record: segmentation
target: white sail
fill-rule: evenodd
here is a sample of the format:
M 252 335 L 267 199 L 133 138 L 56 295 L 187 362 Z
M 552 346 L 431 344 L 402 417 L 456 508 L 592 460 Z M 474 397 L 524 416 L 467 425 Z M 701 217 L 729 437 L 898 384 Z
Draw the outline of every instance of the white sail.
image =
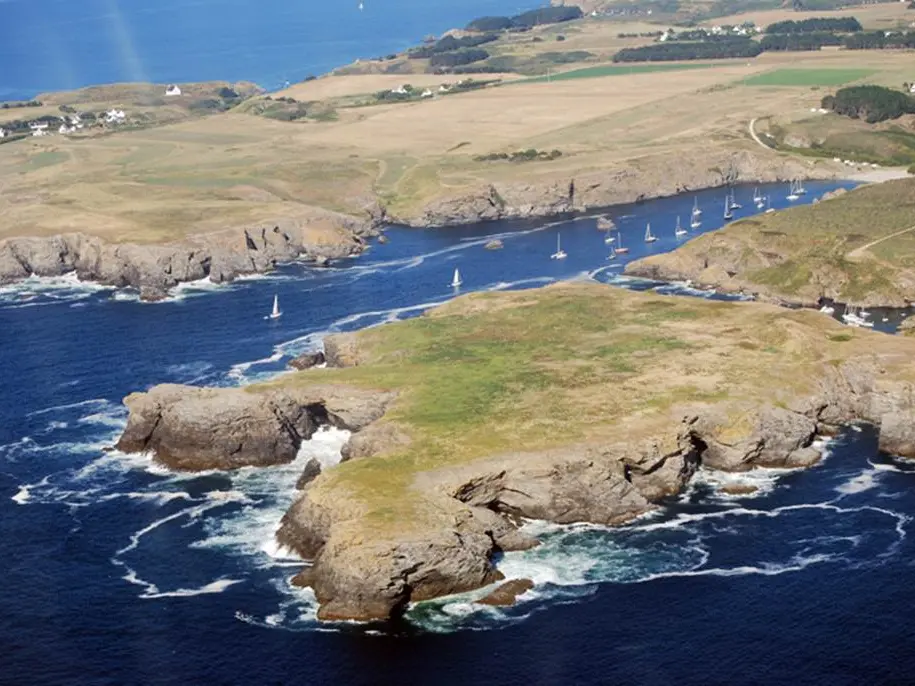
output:
M 279 308 L 278 299 L 278 295 L 274 295 L 273 307 L 271 313 L 269 316 L 270 319 L 276 319 L 280 317 L 282 313 Z
M 675 230 L 675 236 L 680 237 L 688 232 L 684 229 L 683 230 L 681 223 L 680 217 L 678 214 Z
M 551 259 L 557 259 L 557 260 L 566 258 L 567 254 L 561 249 L 561 237 L 559 233 L 557 233 L 557 248 L 555 253 L 551 255 Z
M 729 198 L 726 195 L 724 206 L 724 219 L 731 219 L 733 215 L 731 209 Z
M 648 243 L 655 242 L 658 238 L 652 235 L 651 231 L 650 222 L 646 226 L 646 230 L 644 238 L 645 242 Z
M 697 196 L 694 200 L 694 206 L 692 212 L 693 218 L 697 218 L 701 216 L 702 212 L 698 205 L 698 200 Z
M 455 268 L 451 285 L 456 288 L 462 285 L 462 281 L 459 270 L 458 268 Z

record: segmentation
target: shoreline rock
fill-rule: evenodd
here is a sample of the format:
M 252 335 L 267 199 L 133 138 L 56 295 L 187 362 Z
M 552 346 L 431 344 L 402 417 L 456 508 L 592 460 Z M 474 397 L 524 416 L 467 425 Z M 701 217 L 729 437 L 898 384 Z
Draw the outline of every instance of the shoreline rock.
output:
M 777 407 L 767 402 L 725 400 L 695 408 L 676 425 L 665 422 L 644 439 L 617 443 L 579 444 L 542 451 L 502 454 L 413 474 L 409 492 L 418 518 L 393 529 L 363 529 L 362 522 L 369 514 L 363 501 L 324 487 L 335 475 L 308 467 L 300 482 L 301 492 L 282 519 L 276 540 L 312 564 L 296 582 L 312 586 L 320 604 L 320 620 L 375 620 L 398 615 L 408 603 L 484 587 L 502 578 L 494 561 L 498 552 L 529 549 L 539 543 L 518 527 L 522 519 L 619 525 L 663 505 L 664 499 L 683 491 L 700 465 L 734 473 L 760 467 L 809 467 L 821 458 L 812 445 L 817 435 L 857 420 L 879 427 L 879 448 L 906 457 L 915 456 L 915 385 L 893 379 L 883 364 L 898 364 L 897 358 L 882 360 L 876 351 L 835 365 L 824 363 L 814 389 L 783 399 Z M 156 460 L 176 469 L 233 469 L 243 465 L 269 465 L 293 460 L 302 441 L 324 422 L 353 430 L 351 459 L 372 460 L 374 455 L 410 447 L 403 429 L 383 416 L 394 395 L 329 386 L 240 389 L 207 389 L 168 385 L 127 397 L 130 419 L 117 447 L 126 451 L 153 451 Z M 345 335 L 330 346 L 352 340 Z
M 482 598 L 474 602 L 481 604 L 503 607 L 514 605 L 519 596 L 534 588 L 534 583 L 529 579 L 515 579 L 506 582 Z
M 79 280 L 117 287 L 132 287 L 140 290 L 141 300 L 155 301 L 167 298 L 169 290 L 179 284 L 208 278 L 215 283 L 228 283 L 240 276 L 271 271 L 281 264 L 305 257 L 318 265 L 359 254 L 366 248 L 365 238 L 377 232 L 376 220 L 361 221 L 351 217 L 334 213 L 325 213 L 322 222 L 329 222 L 333 227 L 321 243 L 308 239 L 308 225 L 286 220 L 251 229 L 234 229 L 191 237 L 179 242 L 164 244 L 109 243 L 100 238 L 81 233 L 69 233 L 46 237 L 16 237 L 0 240 L 0 284 L 15 282 L 33 276 L 59 276 L 75 272 Z

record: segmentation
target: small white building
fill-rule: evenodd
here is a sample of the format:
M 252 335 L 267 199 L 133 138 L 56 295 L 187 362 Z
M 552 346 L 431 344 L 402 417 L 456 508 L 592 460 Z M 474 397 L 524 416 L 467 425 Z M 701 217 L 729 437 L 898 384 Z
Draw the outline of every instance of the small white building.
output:
M 6 133 L 4 129 L 0 128 L 0 139 L 1 139 L 6 137 Z
M 32 132 L 32 136 L 38 137 L 42 136 L 49 135 L 49 131 L 48 130 L 49 124 L 45 122 L 33 122 L 29 124 L 29 126 Z
M 450 91 L 451 87 L 449 84 L 442 84 L 438 89 L 440 93 L 446 93 Z
M 912 83 L 908 85 L 910 86 L 908 87 L 909 93 L 911 93 L 915 94 L 915 82 Z
M 179 86 L 175 84 L 171 84 L 166 87 L 165 96 L 179 96 L 182 94 L 181 90 Z
M 424 98 L 429 98 L 433 97 L 433 91 L 427 88 L 422 92 L 421 97 Z
M 395 89 L 392 89 L 391 92 L 395 94 L 404 95 L 408 94 L 410 91 L 406 88 L 406 84 L 404 85 L 399 86 Z
M 105 119 L 106 123 L 110 123 L 114 124 L 123 122 L 126 118 L 126 113 L 122 110 L 117 109 L 113 109 L 105 112 Z

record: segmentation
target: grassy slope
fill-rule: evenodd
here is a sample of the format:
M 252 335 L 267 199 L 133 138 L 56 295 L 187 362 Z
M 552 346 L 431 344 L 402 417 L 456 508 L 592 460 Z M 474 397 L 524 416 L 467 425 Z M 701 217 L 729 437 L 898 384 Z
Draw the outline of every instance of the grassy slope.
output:
M 456 300 L 424 317 L 360 332 L 357 340 L 369 359 L 363 366 L 340 370 L 317 370 L 285 377 L 274 384 L 306 384 L 329 381 L 400 390 L 401 396 L 383 421 L 395 422 L 414 438 L 411 447 L 391 454 L 346 463 L 324 476 L 319 487 L 358 498 L 368 509 L 368 524 L 409 526 L 423 506 L 407 493 L 417 473 L 522 449 L 528 451 L 592 441 L 633 443 L 644 437 L 660 435 L 691 406 L 726 401 L 735 432 L 745 424 L 742 412 L 762 398 L 779 405 L 812 387 L 819 364 L 868 347 L 867 333 L 841 330 L 841 326 L 818 314 L 759 305 L 714 302 L 635 293 L 596 285 L 566 284 L 532 291 L 472 295 Z
M 905 179 L 861 188 L 841 197 L 818 204 L 738 221 L 717 232 L 697 238 L 678 250 L 681 254 L 708 255 L 710 264 L 731 263 L 737 255 L 737 278 L 742 281 L 767 287 L 772 293 L 784 296 L 817 296 L 817 282 L 836 287 L 840 300 L 855 302 L 876 295 L 905 298 L 901 285 L 909 280 L 902 272 L 915 268 L 915 179 Z M 865 250 L 867 244 L 910 228 L 914 230 L 889 238 Z M 761 258 L 774 264 L 764 267 Z

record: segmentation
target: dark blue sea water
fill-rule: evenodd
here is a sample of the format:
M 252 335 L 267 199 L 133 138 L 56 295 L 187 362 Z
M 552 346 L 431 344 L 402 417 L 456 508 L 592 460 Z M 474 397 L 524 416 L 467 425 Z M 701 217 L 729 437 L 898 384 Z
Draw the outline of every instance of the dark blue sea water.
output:
M 141 0 L 42 0 L 0 0 L 0 100 L 27 98 L 41 92 L 115 82 L 183 82 L 207 80 L 250 80 L 270 89 L 339 67 L 357 58 L 371 58 L 402 50 L 431 34 L 462 26 L 475 17 L 494 14 L 513 14 L 530 6 L 517 0 L 364 0 L 360 11 L 357 0 L 332 1 L 304 0 L 158 0 L 149 3 Z
M 161 382 L 238 385 L 279 373 L 291 354 L 317 346 L 324 332 L 352 329 L 412 316 L 455 295 L 449 284 L 454 267 L 461 267 L 465 291 L 527 287 L 574 277 L 624 285 L 593 220 L 501 224 L 423 231 L 392 228 L 389 243 L 328 270 L 290 264 L 274 276 L 218 287 L 200 284 L 182 289 L 172 302 L 142 305 L 133 294 L 79 284 L 67 279 L 36 280 L 0 292 L 0 684 L 572 684 L 815 684 L 910 683 L 915 653 L 912 521 L 915 464 L 877 454 L 873 431 L 855 427 L 825 447 L 828 456 L 817 468 L 799 472 L 763 470 L 738 477 L 705 473 L 663 512 L 618 529 L 529 525 L 546 543 L 534 551 L 507 555 L 499 564 L 508 576 L 534 578 L 537 590 L 509 610 L 480 609 L 466 595 L 418 605 L 401 624 L 381 626 L 317 625 L 310 593 L 289 588 L 287 580 L 300 566 L 272 546 L 272 534 L 291 499 L 300 462 L 289 467 L 198 475 L 172 475 L 141 457 L 102 452 L 124 427 L 123 395 Z M 692 195 L 619 208 L 614 214 L 633 256 L 673 248 L 675 217 L 689 215 Z M 332 462 L 345 435 L 323 431 L 302 452 Z M 720 190 L 699 193 L 707 231 L 719 225 Z M 726 497 L 717 487 L 736 480 L 760 487 L 754 496 Z M 264 321 L 275 292 L 285 312 L 278 322 Z M 661 240 L 649 246 L 640 241 L 647 220 Z M 493 234 L 505 240 L 503 251 L 486 251 L 482 245 Z M 549 260 L 559 232 L 568 260 Z M 805 203 L 836 184 L 811 184 Z M 750 188 L 737 193 L 749 208 Z

